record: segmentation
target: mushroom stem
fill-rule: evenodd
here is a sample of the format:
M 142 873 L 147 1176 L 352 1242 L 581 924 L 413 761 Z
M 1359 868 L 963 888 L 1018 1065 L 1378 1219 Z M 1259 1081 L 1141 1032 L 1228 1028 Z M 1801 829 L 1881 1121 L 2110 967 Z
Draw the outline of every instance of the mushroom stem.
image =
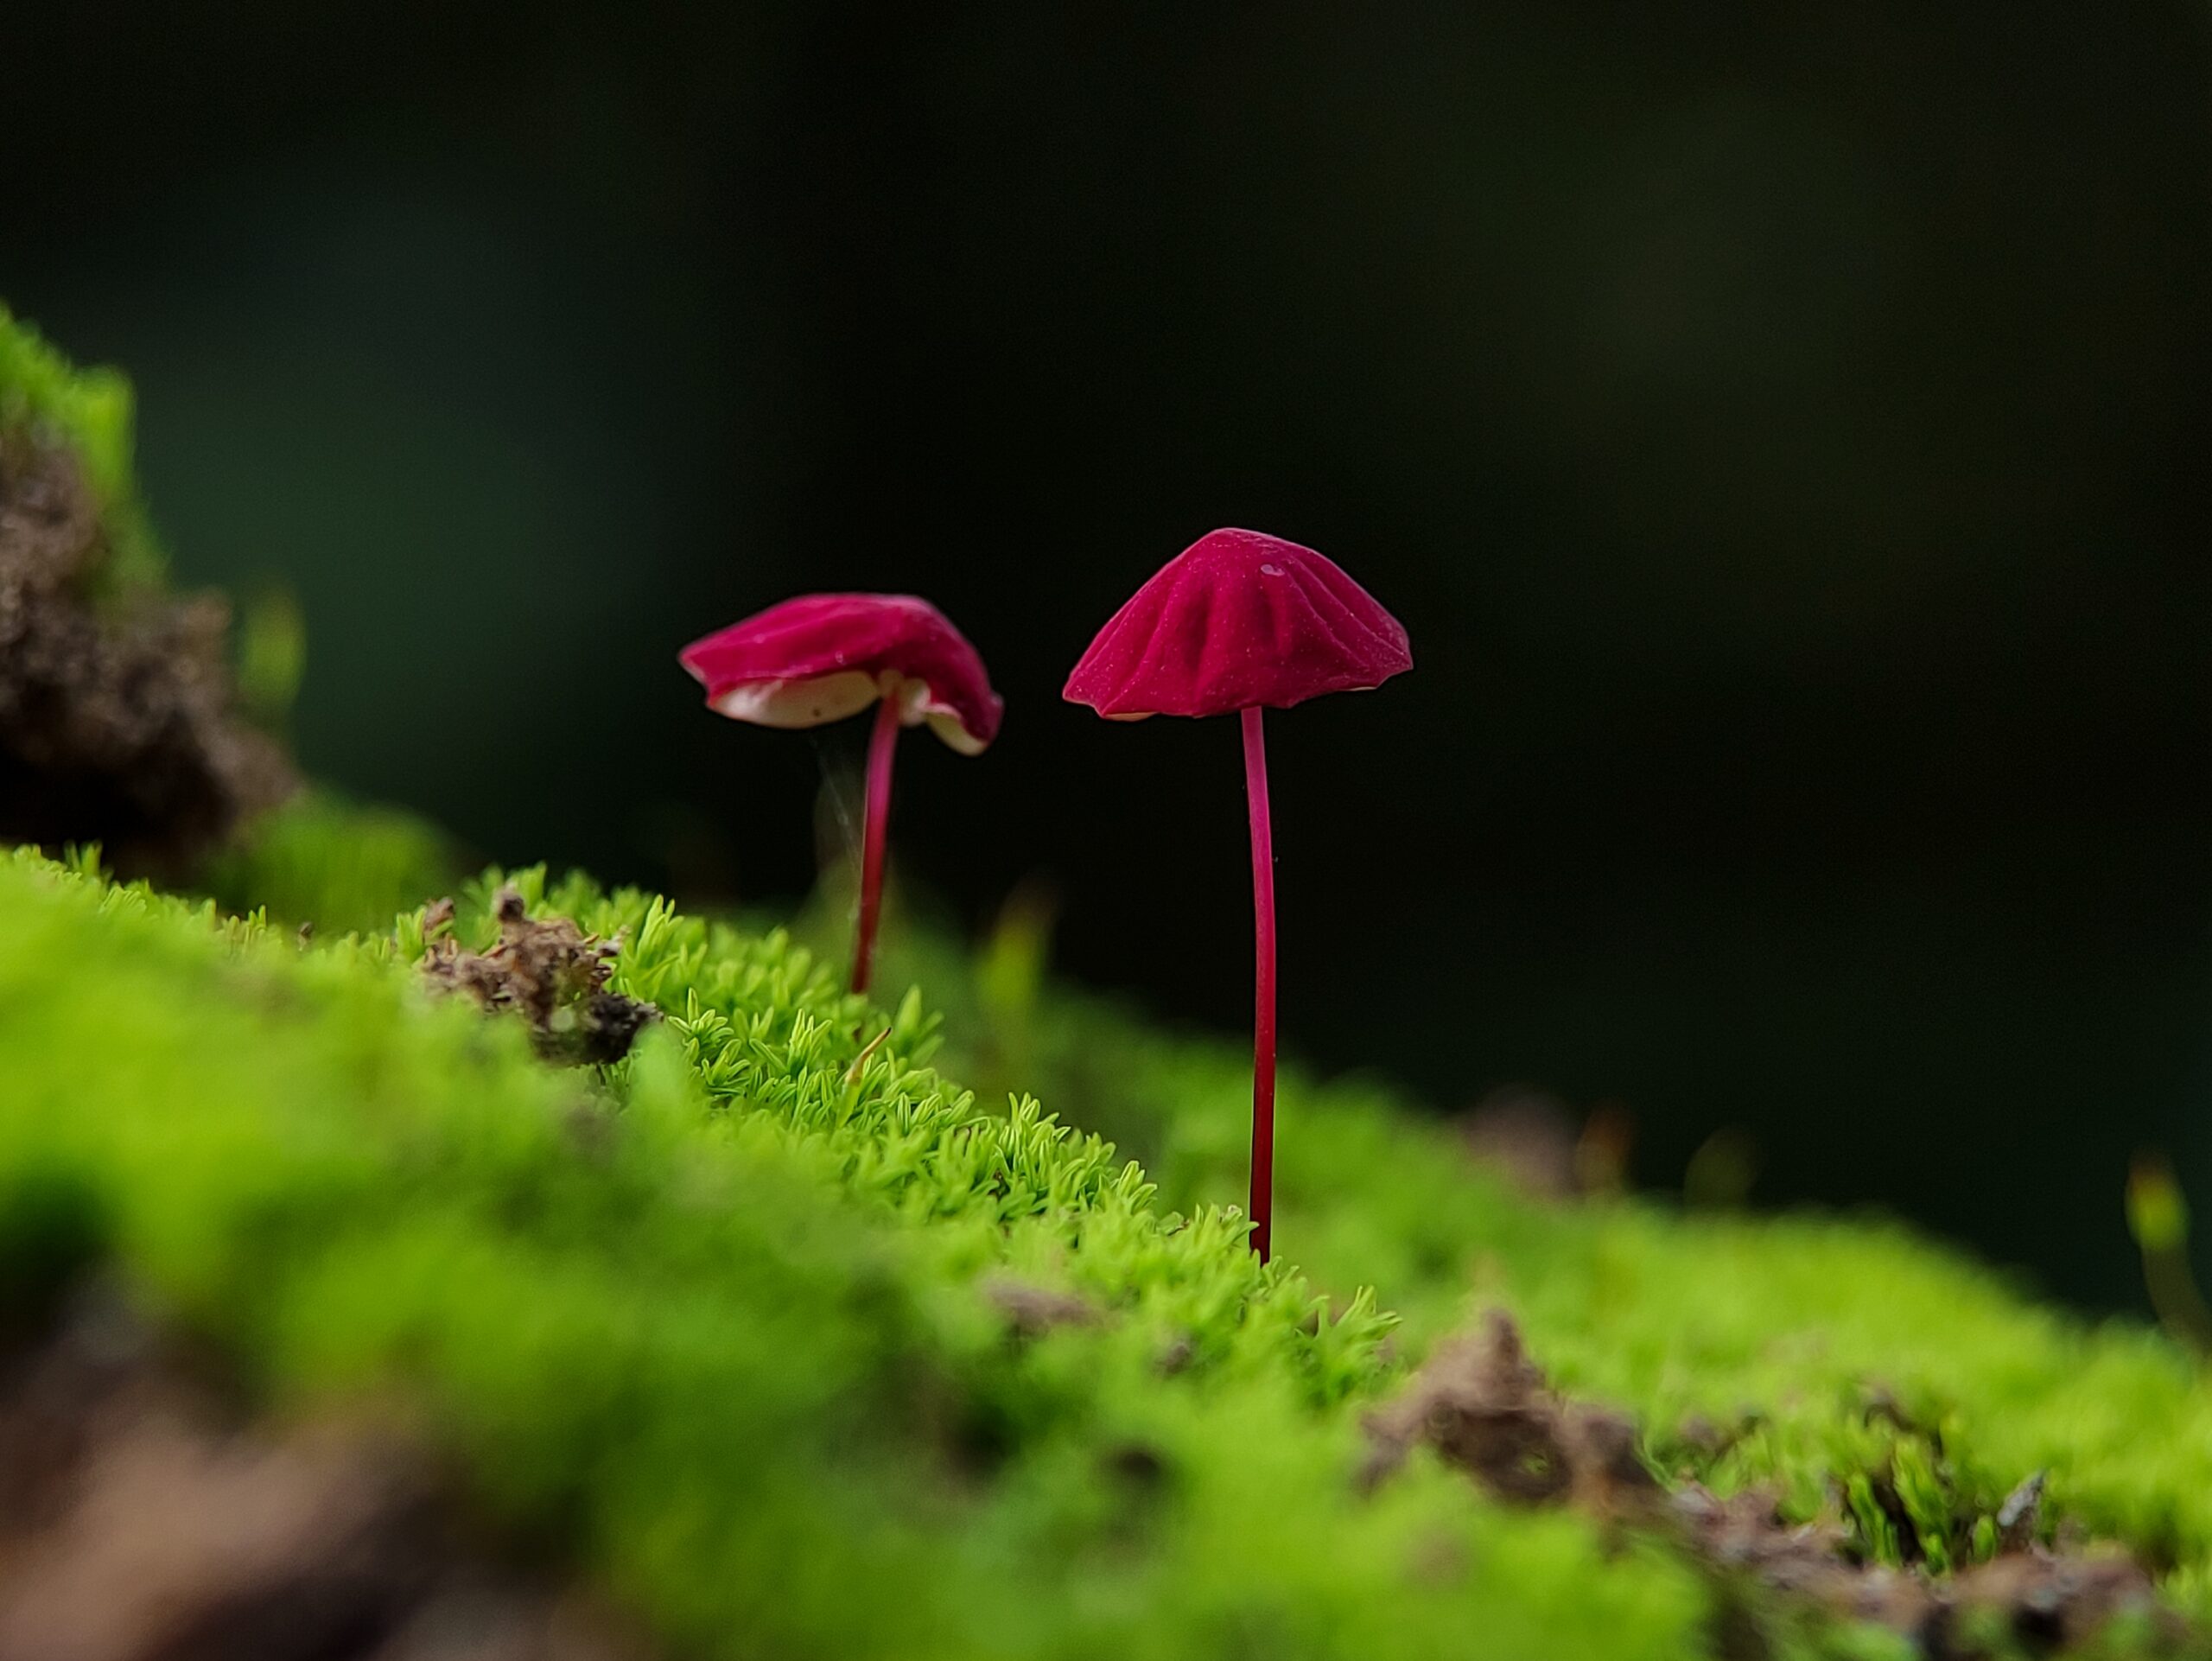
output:
M 871 736 L 867 766 L 859 916 L 851 985 L 854 993 L 864 993 L 869 985 L 880 909 L 894 754 L 900 725 L 899 700 L 887 693 L 880 698 Z
M 1276 956 L 1272 844 L 1262 708 L 1254 705 L 1241 711 L 1252 857 L 1255 950 L 1253 1115 L 1250 1187 L 1251 1244 L 1263 1264 L 1271 1256 L 1272 1193 L 1276 1047 L 1275 988 Z

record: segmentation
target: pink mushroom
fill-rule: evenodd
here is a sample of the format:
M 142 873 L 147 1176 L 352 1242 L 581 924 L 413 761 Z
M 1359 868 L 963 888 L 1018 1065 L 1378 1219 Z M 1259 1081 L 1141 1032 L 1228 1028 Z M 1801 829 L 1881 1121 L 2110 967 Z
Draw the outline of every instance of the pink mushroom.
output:
M 1262 711 L 1286 708 L 1325 692 L 1370 689 L 1412 667 L 1408 636 L 1399 621 L 1333 563 L 1313 550 L 1256 531 L 1223 528 L 1199 539 L 1161 570 L 1106 624 L 1073 671 L 1063 695 L 1111 719 L 1134 721 L 1160 714 L 1198 717 L 1240 711 L 1249 815 L 1255 925 L 1255 1072 L 1250 1201 L 1254 1248 L 1263 1262 L 1270 1257 L 1275 1058 L 1275 948 L 1271 838 Z
M 708 705 L 722 716 L 767 727 L 811 728 L 878 706 L 868 760 L 861 895 L 851 989 L 862 993 L 868 986 L 877 926 L 895 742 L 899 727 L 927 724 L 944 742 L 962 754 L 980 754 L 1001 725 L 1003 706 L 976 652 L 938 609 L 915 596 L 847 592 L 791 599 L 692 643 L 679 654 L 683 666 L 706 687 Z

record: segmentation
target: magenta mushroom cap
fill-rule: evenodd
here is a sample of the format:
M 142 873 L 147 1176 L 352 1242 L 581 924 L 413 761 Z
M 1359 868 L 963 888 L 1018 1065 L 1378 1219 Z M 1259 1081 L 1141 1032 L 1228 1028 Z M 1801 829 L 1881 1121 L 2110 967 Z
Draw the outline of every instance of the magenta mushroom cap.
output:
M 936 607 L 913 595 L 845 593 L 804 595 L 789 600 L 692 643 L 679 654 L 682 664 L 706 688 L 709 707 L 728 717 L 771 727 L 807 728 L 851 716 L 882 697 L 895 701 L 904 726 L 926 724 L 950 747 L 963 754 L 978 754 L 997 735 L 1004 709 L 975 649 Z
M 1371 689 L 1412 667 L 1408 633 L 1394 616 L 1332 561 L 1312 549 L 1248 529 L 1220 529 L 1201 538 L 1157 573 L 1102 629 L 1066 682 L 1064 697 L 1112 719 L 1135 720 L 1155 715 L 1210 716 L 1254 707 L 1287 708 L 1324 693 Z

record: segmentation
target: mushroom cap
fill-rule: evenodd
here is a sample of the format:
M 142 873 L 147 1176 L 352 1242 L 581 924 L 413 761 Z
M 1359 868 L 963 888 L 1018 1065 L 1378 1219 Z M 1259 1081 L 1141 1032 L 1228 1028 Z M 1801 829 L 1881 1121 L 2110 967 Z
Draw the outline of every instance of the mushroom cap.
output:
M 1159 571 L 1102 629 L 1066 682 L 1064 697 L 1114 719 L 1137 720 L 1158 714 L 1205 717 L 1253 707 L 1287 708 L 1325 692 L 1370 689 L 1412 666 L 1404 627 L 1334 563 L 1311 549 L 1251 530 L 1221 528 L 1199 539 Z
M 679 654 L 683 665 L 706 687 L 709 707 L 730 718 L 779 728 L 809 728 L 855 715 L 883 697 L 897 701 L 902 725 L 927 724 L 948 746 L 964 754 L 978 754 L 996 736 L 1004 710 L 976 652 L 938 608 L 917 596 L 863 593 L 809 595 L 791 599 L 692 643 Z

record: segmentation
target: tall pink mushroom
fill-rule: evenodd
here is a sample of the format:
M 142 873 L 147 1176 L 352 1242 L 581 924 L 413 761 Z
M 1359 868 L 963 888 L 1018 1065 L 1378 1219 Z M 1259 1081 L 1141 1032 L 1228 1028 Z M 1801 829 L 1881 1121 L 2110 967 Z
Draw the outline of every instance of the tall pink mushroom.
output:
M 894 750 L 899 728 L 924 724 L 960 754 L 977 755 L 995 738 L 1004 711 L 978 654 L 942 613 L 925 600 L 908 595 L 844 592 L 793 598 L 694 642 L 679 654 L 683 665 L 706 687 L 709 707 L 726 716 L 768 727 L 808 729 L 877 707 L 868 760 L 861 894 L 851 988 L 863 993 L 869 983 L 879 913 Z
M 1222 528 L 1202 538 L 1164 567 L 1106 624 L 1070 676 L 1063 696 L 1110 719 L 1135 721 L 1161 714 L 1199 717 L 1240 711 L 1250 827 L 1255 927 L 1255 1068 L 1250 1202 L 1254 1248 L 1264 1262 L 1270 1257 L 1275 1058 L 1275 947 L 1271 837 L 1262 711 L 1289 707 L 1323 693 L 1370 689 L 1412 667 L 1408 636 L 1401 624 L 1341 569 L 1312 549 L 1253 531 Z

